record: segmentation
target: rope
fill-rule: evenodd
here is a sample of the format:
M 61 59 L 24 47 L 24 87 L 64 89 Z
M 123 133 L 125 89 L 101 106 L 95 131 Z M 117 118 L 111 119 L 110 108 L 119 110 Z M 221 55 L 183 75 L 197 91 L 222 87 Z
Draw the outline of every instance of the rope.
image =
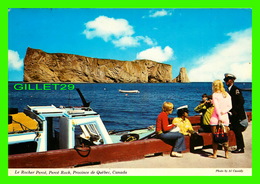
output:
M 11 120 L 14 122 L 20 125 L 24 132 L 25 130 L 23 127 L 27 128 L 30 132 L 35 132 L 35 130 L 29 128 L 23 124 L 15 120 Z M 38 132 L 38 127 L 37 130 Z
M 25 132 L 26 130 L 25 131 L 24 127 L 28 129 L 30 133 L 31 132 L 34 132 L 36 134 L 36 138 L 35 136 L 34 141 L 38 141 L 38 140 L 41 135 L 39 132 L 39 125 L 38 128 L 35 130 L 31 129 L 26 126 L 23 124 L 15 120 L 11 120 L 14 122 L 20 125 L 23 131 L 19 131 L 14 133 Z
M 78 154 L 82 157 L 88 157 L 91 151 L 91 147 L 88 145 L 86 145 L 82 144 L 82 147 L 77 147 L 75 146 L 74 148 Z M 84 152 L 86 154 L 83 154 Z M 83 153 L 81 153 L 82 151 Z M 88 147 L 85 147 L 86 146 Z

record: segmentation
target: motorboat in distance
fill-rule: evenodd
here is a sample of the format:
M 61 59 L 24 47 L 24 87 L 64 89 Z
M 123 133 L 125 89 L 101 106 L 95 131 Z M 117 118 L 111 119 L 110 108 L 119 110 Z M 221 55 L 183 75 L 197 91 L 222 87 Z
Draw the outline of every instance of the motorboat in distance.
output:
M 122 93 L 140 93 L 140 91 L 138 90 L 123 90 L 119 89 L 119 92 Z

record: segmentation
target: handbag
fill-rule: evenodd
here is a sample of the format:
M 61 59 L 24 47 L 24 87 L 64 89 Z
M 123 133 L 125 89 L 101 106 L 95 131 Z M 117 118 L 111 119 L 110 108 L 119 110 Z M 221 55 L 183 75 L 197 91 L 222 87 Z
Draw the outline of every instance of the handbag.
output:
M 226 133 L 224 129 L 225 129 L 223 125 L 220 123 L 218 127 L 217 132 L 213 133 L 213 141 L 216 143 L 223 143 L 228 142 L 228 134 Z

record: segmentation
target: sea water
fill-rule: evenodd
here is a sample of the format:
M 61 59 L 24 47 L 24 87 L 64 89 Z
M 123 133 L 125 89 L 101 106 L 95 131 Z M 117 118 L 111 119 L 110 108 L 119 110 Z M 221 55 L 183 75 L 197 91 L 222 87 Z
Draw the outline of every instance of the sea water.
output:
M 100 114 L 105 125 L 108 130 L 124 130 L 129 129 L 142 128 L 154 125 L 158 114 L 160 113 L 163 102 L 168 101 L 173 103 L 176 108 L 187 104 L 189 108 L 189 116 L 198 115 L 194 110 L 201 100 L 201 96 L 205 93 L 209 95 L 212 91 L 211 82 L 191 83 L 133 83 L 129 84 L 123 83 L 110 84 L 96 83 L 98 84 L 80 83 L 64 84 L 55 85 L 49 84 L 44 85 L 47 89 L 37 86 L 38 90 L 35 89 L 36 84 L 32 84 L 29 88 L 23 89 L 21 83 L 9 82 L 9 107 L 17 108 L 21 112 L 27 105 L 32 106 L 42 106 L 55 105 L 56 107 L 63 106 L 81 106 L 82 104 L 81 100 L 75 88 L 79 88 L 87 101 L 91 101 L 91 108 L 95 111 Z M 252 91 L 243 91 L 245 102 L 244 106 L 246 111 L 252 111 Z M 236 85 L 240 88 L 251 88 L 253 83 L 241 83 L 237 82 Z M 127 90 L 139 90 L 141 93 L 119 93 L 118 89 Z M 170 116 L 172 117 L 176 117 L 176 109 Z M 21 89 L 15 88 L 15 85 L 20 88 Z M 54 85 L 57 88 L 53 88 Z

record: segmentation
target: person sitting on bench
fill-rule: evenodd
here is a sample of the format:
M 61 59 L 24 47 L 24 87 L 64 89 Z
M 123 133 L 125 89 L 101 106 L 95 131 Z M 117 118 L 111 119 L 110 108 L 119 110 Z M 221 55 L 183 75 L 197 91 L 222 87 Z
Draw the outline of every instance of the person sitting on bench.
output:
M 187 135 L 190 136 L 195 133 L 196 133 L 193 128 L 188 118 L 187 119 L 189 111 L 188 110 L 188 106 L 186 105 L 184 106 L 180 106 L 182 107 L 177 108 L 177 116 L 179 117 L 174 118 L 172 122 L 172 124 L 173 124 L 179 127 L 180 130 L 179 130 L 183 135 Z

